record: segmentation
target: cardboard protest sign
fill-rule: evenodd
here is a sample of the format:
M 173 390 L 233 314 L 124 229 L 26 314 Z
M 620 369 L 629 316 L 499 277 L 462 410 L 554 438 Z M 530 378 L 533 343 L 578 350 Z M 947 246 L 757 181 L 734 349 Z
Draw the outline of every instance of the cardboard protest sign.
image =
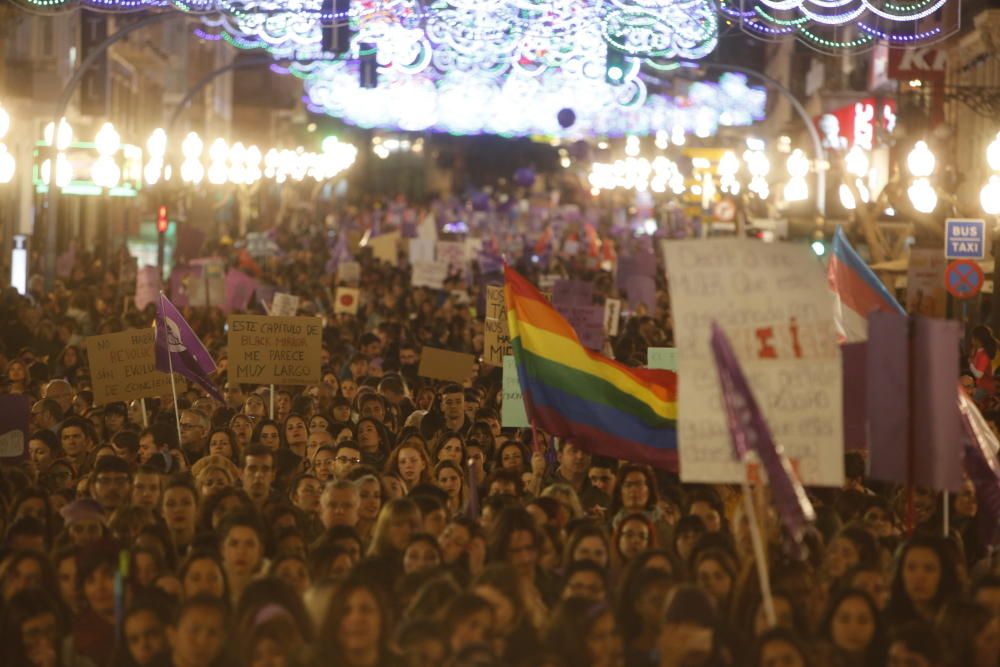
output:
M 514 354 L 510 341 L 505 302 L 504 289 L 502 285 L 487 285 L 487 296 L 485 305 L 484 328 L 484 342 L 483 363 L 494 366 L 502 366 L 504 357 Z
M 368 246 L 372 249 L 373 257 L 377 260 L 386 262 L 395 265 L 398 261 L 398 248 L 400 237 L 400 233 L 397 231 L 372 237 L 368 240 Z
M 501 423 L 504 428 L 510 427 L 517 428 L 530 426 L 526 412 L 514 357 L 509 355 L 503 357 L 503 369 L 501 415 Z
M 257 280 L 236 269 L 232 269 L 227 272 L 225 279 L 225 300 L 222 306 L 223 312 L 228 313 L 239 310 L 246 310 L 256 288 Z
M 348 285 L 358 285 L 360 281 L 361 270 L 360 263 L 351 261 L 349 262 L 341 262 L 338 267 L 337 277 L 339 282 Z
M 295 316 L 298 310 L 300 300 L 298 296 L 280 292 L 276 292 L 272 301 L 269 314 L 272 316 L 287 317 L 291 317 Z
M 192 306 L 209 307 L 222 307 L 225 299 L 225 268 L 224 261 L 219 258 L 204 258 L 197 260 L 193 260 L 191 264 L 202 267 L 201 273 L 198 280 L 191 280 L 187 286 L 188 303 Z
M 231 381 L 255 384 L 277 384 L 304 385 L 318 383 L 321 377 L 322 321 L 316 317 L 271 317 L 255 315 L 230 315 L 228 319 L 228 374 Z
M 433 263 L 435 259 L 435 241 L 427 239 L 411 238 L 409 241 L 409 264 L 426 263 Z
M 660 369 L 673 371 L 677 372 L 677 348 L 667 347 L 658 348 L 654 347 L 647 348 L 647 367 L 651 369 Z
M 29 421 L 31 402 L 30 396 L 23 394 L 0 395 L 0 459 L 10 460 L 26 458 L 29 432 Z
M 157 267 L 147 266 L 139 269 L 136 274 L 136 287 L 134 300 L 136 308 L 141 311 L 148 305 L 155 302 L 161 289 L 160 275 Z
M 842 372 L 833 319 L 832 297 L 822 267 L 807 246 L 781 243 L 766 244 L 737 239 L 667 241 L 662 244 L 670 287 L 679 376 L 678 427 L 681 479 L 686 482 L 729 483 L 742 481 L 746 472 L 735 460 L 722 406 L 719 382 L 709 346 L 711 322 L 715 321 L 726 331 L 776 440 L 795 463 L 806 485 L 840 486 L 843 478 Z
M 411 285 L 415 287 L 426 287 L 436 289 L 443 289 L 445 280 L 448 276 L 448 265 L 442 262 L 420 262 L 413 264 L 412 268 Z
M 95 405 L 99 405 L 141 398 L 166 396 L 171 394 L 170 374 L 156 370 L 155 347 L 155 328 L 146 328 L 89 337 L 85 340 L 91 371 Z M 186 391 L 187 384 L 182 376 L 174 374 L 178 392 Z
M 423 377 L 460 383 L 465 382 L 472 374 L 475 360 L 474 356 L 470 354 L 455 352 L 436 348 L 424 347 L 421 352 L 420 364 L 418 370 L 418 375 Z
M 607 336 L 612 337 L 618 334 L 621 309 L 621 300 L 617 299 L 606 299 L 604 306 L 604 330 Z
M 629 305 L 631 310 L 637 310 L 640 305 L 644 305 L 647 313 L 651 314 L 656 312 L 656 288 L 654 278 L 646 276 L 632 275 L 627 279 L 625 288 Z
M 334 306 L 334 314 L 345 314 L 356 315 L 358 310 L 360 290 L 358 288 L 340 287 L 337 290 Z

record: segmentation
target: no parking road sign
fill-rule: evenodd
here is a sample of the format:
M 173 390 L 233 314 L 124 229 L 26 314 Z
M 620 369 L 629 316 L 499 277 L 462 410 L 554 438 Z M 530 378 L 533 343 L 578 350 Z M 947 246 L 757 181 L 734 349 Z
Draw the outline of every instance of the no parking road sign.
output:
M 949 264 L 945 273 L 945 286 L 948 292 L 953 296 L 960 299 L 967 299 L 976 296 L 982 289 L 984 282 L 984 274 L 978 263 L 968 260 L 956 260 Z

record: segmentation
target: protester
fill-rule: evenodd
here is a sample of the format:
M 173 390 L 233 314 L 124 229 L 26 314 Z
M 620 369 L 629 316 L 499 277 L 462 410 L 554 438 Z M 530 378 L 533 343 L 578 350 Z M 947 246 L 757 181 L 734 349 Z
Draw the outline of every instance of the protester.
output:
M 971 478 L 947 504 L 934 492 L 869 479 L 863 454 L 847 454 L 845 488 L 806 488 L 821 516 L 800 544 L 793 540 L 765 490 L 753 493 L 754 526 L 737 486 L 681 483 L 675 469 L 667 470 L 545 432 L 538 423 L 512 428 L 500 364 L 493 365 L 482 316 L 487 284 L 500 284 L 501 275 L 474 260 L 447 277 L 444 290 L 414 284 L 404 246 L 397 262 L 381 261 L 347 237 L 364 229 L 372 239 L 387 219 L 465 216 L 464 201 L 419 208 L 388 201 L 329 211 L 335 225 L 279 222 L 270 233 L 278 253 L 252 257 L 239 233 L 206 241 L 203 250 L 267 286 L 299 297 L 299 312 L 322 316 L 320 365 L 306 384 L 246 384 L 233 366 L 220 304 L 191 306 L 191 292 L 167 289 L 178 311 L 218 367 L 166 396 L 95 406 L 89 342 L 32 343 L 39 317 L 58 318 L 88 302 L 80 296 L 101 294 L 100 306 L 87 311 L 94 332 L 151 327 L 158 307 L 126 310 L 124 272 L 79 251 L 72 281 L 36 298 L 3 292 L 12 326 L 0 329 L 2 392 L 29 396 L 26 458 L 0 467 L 0 592 L 1 664 L 16 667 L 271 667 L 580 666 L 609 667 L 987 667 L 1000 657 L 1000 564 L 989 499 Z M 593 303 L 627 298 L 598 260 L 605 252 L 638 253 L 645 243 L 583 220 L 579 211 L 560 220 L 564 238 L 518 265 L 531 279 L 576 278 L 593 286 Z M 644 365 L 649 348 L 674 340 L 673 322 L 665 287 L 653 274 L 658 303 L 628 310 L 606 349 L 630 365 Z M 996 340 L 985 326 L 971 329 L 964 383 L 982 406 L 994 405 Z M 422 368 L 432 347 L 472 356 L 464 380 Z M 250 302 L 227 310 L 263 315 L 271 303 L 262 288 Z M 357 287 L 357 311 L 341 312 L 336 291 Z M 499 252 L 499 239 L 484 238 L 482 252 Z M 759 563 L 752 536 L 760 535 L 765 561 Z M 757 572 L 769 573 L 769 596 L 763 593 Z M 951 530 L 944 535 L 943 507 L 948 507 Z

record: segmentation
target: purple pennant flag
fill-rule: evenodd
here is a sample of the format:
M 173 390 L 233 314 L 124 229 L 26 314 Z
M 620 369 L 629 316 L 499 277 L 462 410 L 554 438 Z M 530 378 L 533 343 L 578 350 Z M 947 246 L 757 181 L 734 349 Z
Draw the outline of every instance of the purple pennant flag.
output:
M 902 484 L 912 484 L 929 489 L 959 491 L 962 483 L 961 416 L 954 395 L 955 370 L 960 366 L 958 357 L 960 330 L 957 322 L 917 317 L 911 318 L 894 313 L 872 312 L 868 321 L 867 382 L 867 411 L 869 423 L 869 450 L 870 476 L 875 479 Z M 907 437 L 912 431 L 912 443 Z
M 760 460 L 773 494 L 773 498 L 779 513 L 786 527 L 796 542 L 800 542 L 808 523 L 815 519 L 815 512 L 781 447 L 774 442 L 773 437 L 746 379 L 727 337 L 717 323 L 713 322 L 710 345 L 713 351 L 721 388 L 722 400 L 736 458 L 744 462 L 748 453 L 754 450 Z
M 157 371 L 178 373 L 203 387 L 207 392 L 218 400 L 224 401 L 222 395 L 208 376 L 216 371 L 216 366 L 211 356 L 195 333 L 172 303 L 161 292 L 157 305 L 155 347 Z
M 225 299 L 222 309 L 224 313 L 230 313 L 234 311 L 245 311 L 257 285 L 257 280 L 236 269 L 231 269 L 226 273 L 225 284 Z
M 1000 444 L 972 400 L 959 388 L 958 393 L 958 403 L 966 436 L 964 459 L 964 467 L 966 474 L 973 483 L 978 505 L 977 520 L 981 545 L 994 545 L 1000 534 L 1000 460 L 997 455 Z

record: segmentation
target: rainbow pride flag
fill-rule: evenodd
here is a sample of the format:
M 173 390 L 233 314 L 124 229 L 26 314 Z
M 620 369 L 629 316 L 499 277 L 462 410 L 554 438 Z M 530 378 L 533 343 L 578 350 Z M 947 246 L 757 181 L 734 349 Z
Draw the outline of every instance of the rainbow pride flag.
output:
M 564 438 L 589 453 L 648 464 L 671 470 L 677 470 L 676 410 L 677 376 L 672 371 L 631 368 L 585 348 L 572 327 L 525 278 L 505 265 L 505 295 L 510 335 L 521 388 L 529 421 L 549 434 Z
M 834 234 L 833 252 L 830 258 L 827 271 L 828 283 L 835 297 L 834 316 L 840 342 L 858 342 L 867 340 L 867 317 L 872 311 L 891 312 L 906 315 L 904 310 L 870 268 L 852 247 L 840 226 Z

